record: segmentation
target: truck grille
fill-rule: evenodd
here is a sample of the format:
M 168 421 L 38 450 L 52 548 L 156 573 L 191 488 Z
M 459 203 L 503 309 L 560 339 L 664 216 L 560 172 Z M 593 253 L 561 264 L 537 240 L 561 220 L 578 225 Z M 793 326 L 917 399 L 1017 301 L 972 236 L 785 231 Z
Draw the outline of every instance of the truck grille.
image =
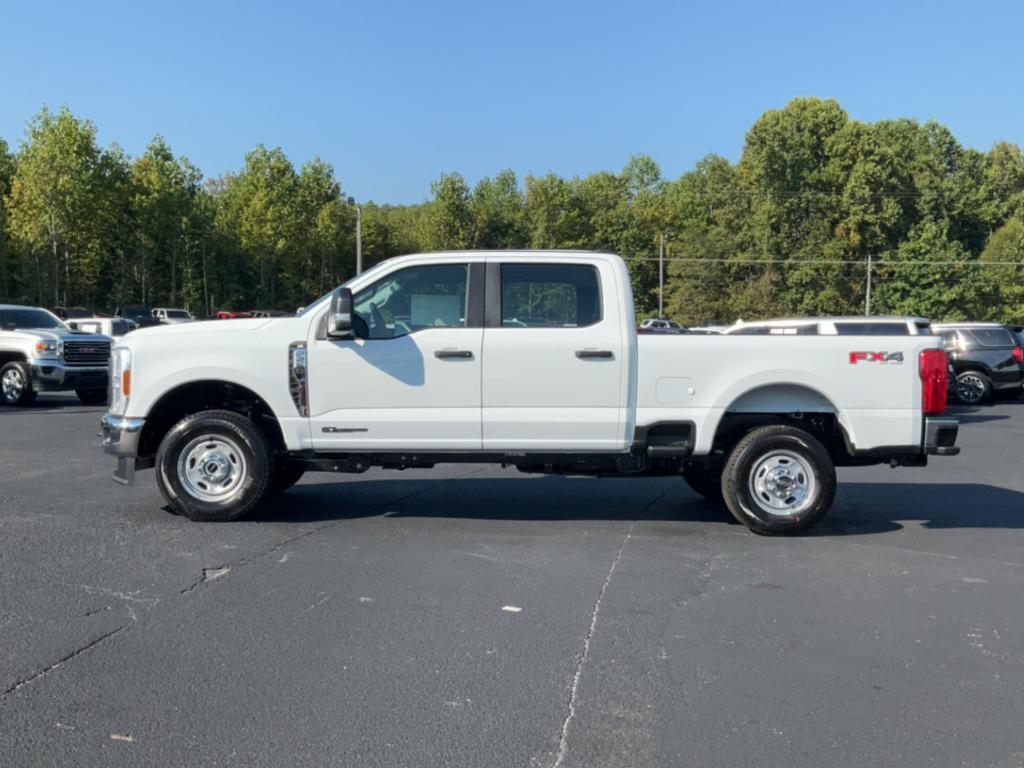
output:
M 64 359 L 66 364 L 70 366 L 109 366 L 110 352 L 110 343 L 95 341 L 65 341 L 64 346 Z

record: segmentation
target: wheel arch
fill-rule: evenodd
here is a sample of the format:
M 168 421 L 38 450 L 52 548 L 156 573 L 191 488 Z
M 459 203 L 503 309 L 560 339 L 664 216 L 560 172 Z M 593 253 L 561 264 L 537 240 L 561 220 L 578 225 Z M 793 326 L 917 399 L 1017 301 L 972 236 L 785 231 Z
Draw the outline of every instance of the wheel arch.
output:
M 6 365 L 7 363 L 14 362 L 28 362 L 28 357 L 22 352 L 9 350 L 7 351 L 0 351 L 0 366 Z
M 285 449 L 285 441 L 279 418 L 265 398 L 246 386 L 222 379 L 203 379 L 177 385 L 163 393 L 148 410 L 140 437 L 139 450 L 140 459 L 154 456 L 164 435 L 177 423 L 187 416 L 207 410 L 225 410 L 234 412 L 249 418 L 267 437 L 272 447 L 278 451 Z
M 726 456 L 744 435 L 756 428 L 773 424 L 787 425 L 802 429 L 819 439 L 834 458 L 849 456 L 849 446 L 855 444 L 855 435 L 849 419 L 821 389 L 807 384 L 789 381 L 753 385 L 737 393 L 734 391 L 714 423 L 706 425 L 711 434 L 709 452 L 713 455 Z

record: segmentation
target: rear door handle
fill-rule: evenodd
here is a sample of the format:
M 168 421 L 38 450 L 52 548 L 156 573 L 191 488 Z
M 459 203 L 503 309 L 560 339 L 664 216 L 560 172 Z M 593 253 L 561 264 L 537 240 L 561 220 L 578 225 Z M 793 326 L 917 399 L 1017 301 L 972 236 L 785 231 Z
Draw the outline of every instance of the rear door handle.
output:
M 614 357 L 613 352 L 610 350 L 589 349 L 575 350 L 575 356 L 580 359 L 608 359 Z
M 439 359 L 473 359 L 473 352 L 469 350 L 449 349 L 435 350 L 435 357 Z

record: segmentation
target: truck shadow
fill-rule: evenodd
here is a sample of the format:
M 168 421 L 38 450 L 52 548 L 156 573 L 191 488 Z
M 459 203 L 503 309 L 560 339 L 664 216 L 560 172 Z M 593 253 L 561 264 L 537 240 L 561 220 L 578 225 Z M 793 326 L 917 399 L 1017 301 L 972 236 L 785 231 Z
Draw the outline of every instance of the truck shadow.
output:
M 728 523 L 739 526 L 725 508 L 695 495 L 680 478 L 583 480 L 559 477 L 512 478 L 460 479 L 443 482 L 416 479 L 376 480 L 350 480 L 304 483 L 268 502 L 249 518 L 252 522 L 307 523 L 374 517 L 541 521 L 546 520 L 602 520 Z M 833 510 L 809 535 L 830 536 L 877 534 L 899 530 L 909 523 L 929 529 L 1024 529 L 1024 492 L 983 484 L 872 483 L 840 483 Z

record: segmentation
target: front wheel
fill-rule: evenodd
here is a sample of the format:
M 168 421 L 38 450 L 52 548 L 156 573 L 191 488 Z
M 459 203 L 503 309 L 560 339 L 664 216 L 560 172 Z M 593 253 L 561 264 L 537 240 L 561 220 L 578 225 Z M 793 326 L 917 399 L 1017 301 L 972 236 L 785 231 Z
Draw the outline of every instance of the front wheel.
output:
M 76 389 L 75 392 L 81 403 L 85 405 L 99 405 L 105 403 L 107 398 L 107 394 L 106 390 L 90 389 Z
M 0 367 L 0 397 L 5 405 L 12 406 L 23 406 L 31 404 L 35 399 L 35 393 L 32 388 L 29 367 L 26 363 L 18 361 L 12 361 Z
M 784 425 L 772 425 L 756 429 L 749 433 L 735 446 L 726 463 L 722 477 L 722 493 L 726 504 L 734 517 L 754 532 L 763 535 L 795 535 L 808 530 L 818 523 L 830 509 L 834 498 L 836 483 L 835 468 L 830 456 L 820 442 L 812 435 L 802 430 Z
M 194 521 L 214 522 L 235 520 L 253 510 L 267 494 L 271 486 L 274 466 L 270 446 L 266 437 L 249 419 L 230 411 L 210 410 L 185 417 L 169 431 L 160 444 L 156 459 L 156 474 L 161 493 L 174 511 Z

